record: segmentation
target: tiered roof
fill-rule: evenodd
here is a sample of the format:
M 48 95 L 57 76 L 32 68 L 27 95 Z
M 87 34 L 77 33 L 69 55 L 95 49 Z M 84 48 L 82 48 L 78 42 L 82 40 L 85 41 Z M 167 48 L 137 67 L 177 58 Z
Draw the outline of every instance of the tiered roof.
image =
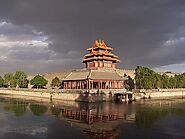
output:
M 63 79 L 64 81 L 67 80 L 84 80 L 88 79 L 97 80 L 123 80 L 124 78 L 119 75 L 115 70 L 109 71 L 100 70 L 92 69 L 88 69 L 86 70 L 72 71 L 67 77 Z
M 118 60 L 118 56 L 114 55 L 111 51 L 114 49 L 112 48 L 107 46 L 105 42 L 102 40 L 96 40 L 92 47 L 87 49 L 90 52 L 83 57 L 83 61 L 82 62 L 84 63 L 89 62 L 94 60 L 96 61 L 100 60 L 101 61 L 105 60 L 106 61 L 113 61 L 111 62 L 116 63 L 121 62 Z M 98 51 L 101 50 L 103 51 Z

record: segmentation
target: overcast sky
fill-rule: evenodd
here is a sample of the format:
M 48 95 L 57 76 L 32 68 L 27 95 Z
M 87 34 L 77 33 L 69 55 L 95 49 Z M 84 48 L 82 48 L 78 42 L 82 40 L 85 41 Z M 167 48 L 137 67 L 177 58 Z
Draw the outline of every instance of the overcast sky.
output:
M 92 45 L 96 39 L 103 39 L 109 45 L 114 48 L 114 53 L 120 57 L 121 63 L 117 66 L 120 68 L 133 69 L 138 65 L 148 66 L 158 70 L 180 72 L 185 72 L 185 0 L 0 0 L 0 74 L 3 74 L 7 72 L 13 72 L 17 70 L 24 70 L 29 73 L 35 73 L 57 71 L 85 67 L 81 63 L 82 57 L 87 53 L 86 49 L 92 46 Z

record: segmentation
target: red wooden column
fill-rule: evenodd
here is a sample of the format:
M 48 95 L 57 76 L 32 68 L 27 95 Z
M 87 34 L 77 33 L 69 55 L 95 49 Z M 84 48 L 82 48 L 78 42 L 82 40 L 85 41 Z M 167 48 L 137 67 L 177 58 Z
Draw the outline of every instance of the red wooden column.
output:
M 65 86 L 64 84 L 64 89 L 67 89 L 67 82 L 64 82 Z
M 117 81 L 115 81 L 115 89 L 117 89 Z
M 91 83 L 89 79 L 88 82 L 88 89 L 91 89 Z
M 85 89 L 85 82 L 83 80 L 83 84 L 81 85 L 83 85 L 83 89 Z
M 112 89 L 114 89 L 114 81 L 112 81 Z
M 73 81 L 69 82 L 71 83 L 71 90 L 73 87 Z
M 71 89 L 71 81 L 69 81 L 69 89 Z
M 110 89 L 112 89 L 113 85 L 112 81 L 110 81 Z
M 119 90 L 121 87 L 121 82 L 119 80 Z
M 124 85 L 124 81 L 122 81 L 121 84 L 121 88 L 125 88 Z
M 86 82 L 86 89 L 89 89 L 89 84 L 87 79 Z
M 65 88 L 65 83 L 64 81 L 63 88 L 64 90 Z
M 81 87 L 82 90 L 83 88 L 83 81 L 80 81 Z
M 115 89 L 115 81 L 113 81 L 113 89 Z
M 79 82 L 80 81 L 76 81 L 75 83 L 75 87 L 76 89 L 80 89 Z
M 89 79 L 88 84 L 88 88 L 91 89 L 91 83 Z
M 88 88 L 91 89 L 91 84 L 89 79 L 88 82 Z
M 67 83 L 67 89 L 71 88 L 70 87 L 70 85 L 68 81 Z

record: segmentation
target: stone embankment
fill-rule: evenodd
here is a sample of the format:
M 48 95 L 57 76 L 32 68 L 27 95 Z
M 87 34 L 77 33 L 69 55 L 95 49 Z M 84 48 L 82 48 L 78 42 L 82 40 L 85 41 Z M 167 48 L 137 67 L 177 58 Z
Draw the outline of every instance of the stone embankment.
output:
M 184 88 L 180 88 L 178 89 L 152 89 L 148 90 L 142 89 L 133 90 L 133 92 L 135 100 L 146 99 L 162 99 L 177 98 L 185 98 L 185 90 Z
M 14 98 L 28 99 L 32 100 L 41 101 L 48 101 L 48 102 L 52 100 L 65 100 L 74 101 L 79 99 L 80 97 L 80 93 L 73 93 L 75 94 L 69 93 L 55 93 L 51 91 L 48 91 L 43 89 L 39 90 L 40 89 L 30 90 L 22 89 L 18 90 L 8 89 L 0 89 L 0 96 L 2 96 Z
M 70 91 L 57 90 L 37 89 L 0 89 L 0 96 L 8 97 L 13 98 L 18 98 L 30 100 L 41 101 L 47 101 L 47 102 L 60 100 L 71 101 L 77 101 L 92 102 L 109 101 L 114 100 L 114 93 L 96 93 L 88 94 L 86 93 L 82 90 L 78 90 L 70 92 Z M 135 100 L 146 99 L 160 99 L 179 98 L 185 98 L 185 89 L 163 89 L 145 90 L 141 89 L 139 90 L 133 90 L 132 98 Z
M 88 91 L 86 90 L 67 90 L 59 89 L 61 90 L 56 90 L 38 89 L 0 89 L 0 96 L 15 98 L 27 99 L 39 101 L 55 101 L 59 100 L 72 101 L 93 102 L 108 101 L 114 100 L 114 96 L 112 93 L 123 91 L 118 89 L 119 90 L 112 89 L 114 90 L 109 90 L 110 93 L 110 91 L 112 92 L 110 95 L 106 89 L 98 93 L 94 93 L 94 92 L 90 94 L 86 93 Z M 94 91 L 96 91 L 95 89 Z

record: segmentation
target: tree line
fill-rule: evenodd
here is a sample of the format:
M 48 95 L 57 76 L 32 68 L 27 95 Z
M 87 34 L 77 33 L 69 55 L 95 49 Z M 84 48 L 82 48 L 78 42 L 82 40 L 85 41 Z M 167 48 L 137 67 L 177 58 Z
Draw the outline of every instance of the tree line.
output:
M 179 74 L 174 76 L 169 76 L 166 74 L 160 74 L 146 67 L 138 66 L 137 67 L 135 70 L 135 83 L 134 81 L 130 76 L 126 77 L 128 78 L 124 83 L 126 88 L 130 90 L 134 89 L 134 87 L 138 89 L 156 89 L 179 88 L 185 88 L 185 73 Z M 36 75 L 33 79 L 29 80 L 27 74 L 23 71 L 17 71 L 14 73 L 7 73 L 3 76 L 4 77 L 0 76 L 0 88 L 4 87 L 5 88 L 28 88 L 28 84 L 32 85 L 32 88 L 45 88 L 48 83 L 48 82 L 44 77 L 40 75 Z M 57 88 L 61 87 L 62 83 L 58 77 L 55 77 L 51 82 L 51 87 L 56 88 Z
M 185 73 L 179 74 L 174 76 L 168 76 L 165 72 L 164 74 L 160 74 L 146 67 L 138 66 L 137 67 L 135 70 L 135 82 L 136 88 L 141 89 L 159 89 L 178 88 L 185 88 Z
M 48 83 L 48 82 L 43 76 L 39 75 L 39 74 L 34 77 L 33 79 L 29 80 L 28 81 L 28 77 L 27 74 L 23 71 L 17 71 L 13 74 L 14 73 L 7 73 L 3 76 L 4 77 L 0 76 L 0 88 L 28 88 L 28 84 L 32 85 L 33 87 L 31 88 L 45 88 L 45 87 Z M 56 77 L 52 80 L 51 85 L 51 87 L 55 87 L 57 88 L 61 86 L 61 82 L 59 78 L 57 77 Z

